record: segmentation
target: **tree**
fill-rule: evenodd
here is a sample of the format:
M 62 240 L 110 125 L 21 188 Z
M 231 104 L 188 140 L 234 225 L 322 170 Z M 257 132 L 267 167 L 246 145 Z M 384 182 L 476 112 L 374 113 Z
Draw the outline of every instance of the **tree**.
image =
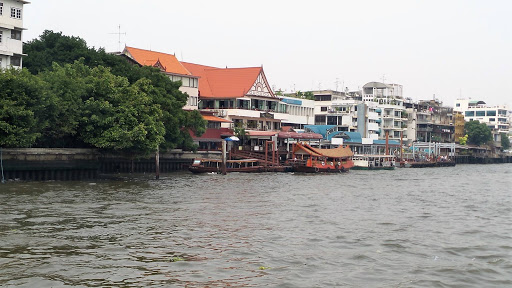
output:
M 159 105 L 154 103 L 152 98 L 145 92 L 151 90 L 151 81 L 142 78 L 131 86 L 126 78 L 114 75 L 106 68 L 101 66 L 90 69 L 84 66 L 79 68 L 89 69 L 89 74 L 85 79 L 88 99 L 84 101 L 84 106 L 82 116 L 80 120 L 80 136 L 84 142 L 99 148 L 111 150 L 131 155 L 147 155 L 155 151 L 164 140 L 165 129 L 161 120 L 162 112 Z M 83 64 L 74 63 L 79 66 Z
M 246 141 L 249 137 L 249 133 L 245 130 L 245 128 L 241 122 L 238 122 L 235 128 L 234 129 L 234 135 L 240 139 L 240 145 L 244 145 Z
M 501 145 L 503 150 L 508 150 L 510 147 L 510 141 L 507 134 L 506 133 L 502 133 L 500 134 L 501 138 Z
M 78 37 L 67 36 L 47 30 L 43 32 L 39 39 L 33 40 L 24 45 L 24 50 L 29 54 L 24 60 L 24 65 L 34 73 L 39 73 L 46 70 L 53 70 L 52 63 L 55 62 L 61 65 L 70 64 L 77 60 L 91 68 L 100 67 L 108 67 L 112 76 L 120 76 L 126 79 L 131 86 L 143 79 L 150 80 L 148 84 L 137 87 L 150 98 L 153 105 L 158 105 L 162 113 L 160 120 L 165 128 L 164 141 L 161 146 L 162 150 L 173 148 L 193 149 L 194 145 L 188 130 L 192 130 L 197 136 L 205 132 L 206 122 L 197 111 L 193 112 L 183 110 L 188 98 L 187 94 L 183 93 L 179 90 L 181 83 L 172 81 L 157 68 L 145 66 L 141 67 L 132 64 L 122 57 L 106 53 L 103 49 L 89 48 L 84 40 Z M 61 103 L 71 103 L 69 110 L 76 109 L 72 99 L 77 99 L 64 90 L 60 92 L 61 88 L 55 88 L 53 94 L 64 98 L 60 99 Z M 55 135 L 62 133 L 73 136 L 75 122 L 70 117 L 70 124 L 59 131 L 54 131 Z M 66 116 L 68 111 L 54 111 L 54 115 Z M 61 81 L 55 81 L 58 87 L 64 86 L 66 79 Z M 54 116 L 54 121 L 61 117 Z M 81 94 L 80 90 L 73 93 Z
M 45 128 L 47 124 L 44 116 L 47 100 L 44 83 L 34 76 L 29 73 L 27 69 L 19 70 L 13 68 L 0 71 L 0 146 L 7 147 L 31 147 L 41 135 L 41 130 Z
M 46 111 L 45 117 L 48 122 L 46 128 L 42 130 L 42 136 L 38 141 L 37 145 L 40 147 L 88 147 L 89 145 L 83 142 L 77 134 L 85 100 L 88 99 L 87 85 L 85 79 L 89 76 L 90 72 L 88 67 L 83 65 L 83 61 L 71 64 L 61 66 L 54 62 L 52 70 L 42 72 L 38 76 L 47 84 L 49 102 Z
M 467 143 L 479 146 L 488 142 L 488 141 L 492 141 L 492 132 L 488 126 L 484 123 L 480 123 L 479 121 L 470 121 L 465 123 L 465 131 L 468 136 Z
M 465 136 L 461 137 L 459 137 L 459 144 L 462 145 L 466 145 L 467 143 L 468 137 L 467 133 Z

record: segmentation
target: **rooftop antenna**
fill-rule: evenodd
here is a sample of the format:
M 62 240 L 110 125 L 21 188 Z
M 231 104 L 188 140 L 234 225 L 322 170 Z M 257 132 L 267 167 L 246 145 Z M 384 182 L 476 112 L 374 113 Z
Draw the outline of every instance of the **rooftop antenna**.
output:
M 382 79 L 382 83 L 385 83 L 386 78 L 385 75 L 386 74 L 383 74 Z
M 336 90 L 334 91 L 338 91 L 339 78 L 336 78 L 335 84 Z
M 108 33 L 111 34 L 117 34 L 118 36 L 118 51 L 121 52 L 120 48 L 121 46 L 121 40 L 120 42 L 121 35 L 126 35 L 126 32 L 121 33 L 121 27 L 119 23 L 118 28 L 118 32 L 114 33 Z

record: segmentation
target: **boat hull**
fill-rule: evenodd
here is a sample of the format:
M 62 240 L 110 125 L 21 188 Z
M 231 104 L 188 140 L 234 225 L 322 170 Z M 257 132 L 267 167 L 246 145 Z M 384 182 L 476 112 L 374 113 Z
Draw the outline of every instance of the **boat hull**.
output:
M 226 171 L 228 173 L 234 172 L 247 173 L 252 173 L 263 172 L 265 167 L 261 166 L 252 166 L 254 167 L 233 168 L 227 168 Z M 190 172 L 199 174 L 200 173 L 222 173 L 221 169 L 220 169 L 213 167 L 204 167 L 190 166 L 189 169 Z
M 371 167 L 357 166 L 357 165 L 353 167 L 352 166 L 351 170 L 394 170 L 395 168 L 394 166 L 378 167 Z

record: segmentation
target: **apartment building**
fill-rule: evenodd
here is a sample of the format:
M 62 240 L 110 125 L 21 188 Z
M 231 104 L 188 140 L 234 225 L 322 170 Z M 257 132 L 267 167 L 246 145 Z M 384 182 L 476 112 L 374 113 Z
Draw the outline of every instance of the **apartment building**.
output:
M 501 140 L 500 135 L 502 133 L 508 134 L 510 129 L 509 112 L 509 108 L 505 105 L 489 106 L 483 101 L 479 100 L 461 99 L 457 99 L 455 102 L 455 106 L 454 110 L 463 113 L 465 122 L 475 120 L 485 124 L 491 129 L 493 135 L 493 139 L 497 142 Z
M 0 68 L 4 68 L 12 67 L 21 68 L 22 66 L 23 49 L 22 34 L 25 29 L 23 26 L 23 13 L 24 5 L 31 3 L 27 1 L 13 0 L 0 0 Z

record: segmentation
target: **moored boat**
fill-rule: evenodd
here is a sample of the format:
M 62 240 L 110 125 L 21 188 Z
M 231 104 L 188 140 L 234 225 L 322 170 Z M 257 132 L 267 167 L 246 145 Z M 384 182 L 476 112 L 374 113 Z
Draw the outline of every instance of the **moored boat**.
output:
M 393 155 L 368 155 L 354 155 L 352 159 L 353 159 L 354 165 L 353 170 L 394 170 L 396 165 L 396 157 Z
M 256 159 L 244 159 L 240 160 L 226 160 L 226 172 L 243 172 L 247 173 L 256 172 L 261 172 L 264 170 L 264 166 L 261 165 L 260 160 Z M 196 173 L 221 173 L 222 164 L 222 160 L 218 159 L 195 159 L 193 163 L 189 167 L 189 171 Z
M 352 159 L 353 154 L 348 146 L 341 146 L 331 149 L 322 149 L 311 147 L 309 144 L 297 143 L 294 148 L 292 156 L 293 160 L 289 161 L 292 167 L 293 171 L 298 172 L 312 173 L 327 172 L 348 172 L 354 165 Z

